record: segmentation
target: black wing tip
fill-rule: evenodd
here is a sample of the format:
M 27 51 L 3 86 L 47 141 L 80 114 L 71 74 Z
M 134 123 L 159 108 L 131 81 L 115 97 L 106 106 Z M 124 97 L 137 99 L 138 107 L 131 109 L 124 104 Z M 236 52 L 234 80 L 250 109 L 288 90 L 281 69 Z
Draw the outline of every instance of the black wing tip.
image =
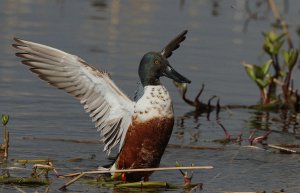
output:
M 186 35 L 188 32 L 188 30 L 185 30 L 181 32 L 175 39 L 177 39 L 177 38 L 181 40 L 181 42 L 185 40 L 186 39 Z
M 178 46 L 176 49 L 180 46 L 180 43 L 184 41 L 186 39 L 186 35 L 188 32 L 188 30 L 184 30 L 184 31 L 176 37 L 179 39 Z
M 184 30 L 168 43 L 165 47 L 161 52 L 161 54 L 167 58 L 168 58 L 173 54 L 171 53 L 180 47 L 180 43 L 184 41 L 186 39 L 186 35 L 188 32 L 188 30 L 184 29 L 186 30 Z
M 180 34 L 185 35 L 188 33 L 188 30 L 186 29 Z

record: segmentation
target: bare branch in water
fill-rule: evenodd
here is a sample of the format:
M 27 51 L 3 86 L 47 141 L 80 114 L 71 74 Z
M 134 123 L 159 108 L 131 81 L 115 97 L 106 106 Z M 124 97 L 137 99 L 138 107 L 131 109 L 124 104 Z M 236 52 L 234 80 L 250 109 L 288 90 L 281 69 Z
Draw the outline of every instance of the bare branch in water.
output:
M 132 169 L 114 170 L 101 170 L 91 171 L 81 172 L 77 173 L 77 176 L 68 182 L 63 185 L 59 190 L 66 190 L 66 186 L 67 187 L 75 182 L 85 175 L 88 174 L 96 174 L 115 173 L 119 173 L 136 172 L 155 171 L 160 171 L 179 170 L 194 170 L 209 169 L 213 169 L 213 167 L 211 166 L 188 166 L 184 167 L 173 167 L 155 168 L 148 168 Z M 73 176 L 75 176 L 74 173 Z
M 266 141 L 269 135 L 272 131 L 269 131 L 264 134 L 264 135 L 256 137 L 254 137 L 254 135 L 256 131 L 255 129 L 251 134 L 249 138 L 248 139 L 250 143 L 250 145 L 254 145 L 259 143 L 262 144 L 264 140 L 265 141 Z

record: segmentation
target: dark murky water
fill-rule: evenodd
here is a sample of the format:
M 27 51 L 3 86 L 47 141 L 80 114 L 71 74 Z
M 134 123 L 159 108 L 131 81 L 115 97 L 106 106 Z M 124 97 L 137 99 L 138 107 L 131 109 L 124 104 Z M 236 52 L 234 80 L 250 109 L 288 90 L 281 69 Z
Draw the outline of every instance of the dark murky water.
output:
M 25 68 L 14 55 L 15 50 L 10 45 L 14 36 L 46 44 L 80 56 L 97 67 L 109 71 L 117 85 L 132 97 L 138 80 L 137 70 L 138 64 L 143 54 L 149 51 L 159 51 L 174 36 L 185 29 L 189 30 L 187 39 L 171 58 L 170 62 L 177 70 L 191 79 L 188 95 L 192 98 L 198 93 L 202 83 L 206 85 L 202 98 L 205 102 L 213 95 L 219 96 L 223 105 L 255 105 L 259 99 L 258 89 L 247 77 L 241 62 L 258 63 L 266 59 L 261 50 L 262 38 L 261 32 L 271 30 L 272 13 L 264 5 L 258 9 L 258 17 L 266 19 L 248 20 L 249 16 L 246 10 L 246 1 L 195 1 L 119 1 L 91 0 L 87 1 L 73 0 L 40 1 L 26 0 L 1 0 L 0 5 L 0 113 L 8 113 L 11 118 L 9 125 L 11 139 L 10 158 L 19 159 L 28 159 L 47 158 L 54 159 L 60 173 L 70 172 L 75 168 L 83 170 L 91 170 L 108 163 L 102 150 L 101 144 L 89 144 L 50 140 L 45 139 L 89 140 L 94 141 L 98 140 L 98 136 L 88 116 L 78 102 L 63 92 L 50 87 L 38 79 Z M 173 97 L 176 119 L 176 123 L 170 143 L 198 146 L 224 147 L 224 150 L 202 150 L 167 148 L 161 163 L 162 166 L 174 166 L 176 160 L 186 165 L 213 165 L 215 169 L 204 171 L 195 171 L 193 182 L 202 182 L 204 186 L 203 192 L 240 191 L 267 191 L 284 189 L 288 192 L 300 192 L 299 168 L 300 156 L 296 155 L 277 154 L 272 151 L 243 147 L 250 144 L 246 141 L 240 145 L 234 144 L 223 146 L 213 141 L 224 137 L 224 133 L 217 123 L 214 111 L 208 121 L 206 113 L 195 117 L 192 107 L 187 106 L 181 99 L 170 80 L 163 80 Z M 246 139 L 254 128 L 262 128 L 255 135 L 264 135 L 266 127 L 277 132 L 271 133 L 268 140 L 270 144 L 300 142 L 294 135 L 294 129 L 299 130 L 297 119 L 289 119 L 289 112 L 269 113 L 239 108 L 220 111 L 219 119 L 232 135 L 242 134 Z M 293 39 L 297 43 L 296 28 L 299 24 L 299 1 L 289 1 L 289 5 L 283 10 L 284 16 L 289 24 Z M 182 180 L 178 171 L 172 172 L 157 172 L 152 175 L 152 180 L 161 180 L 179 184 Z M 76 183 L 69 188 L 73 191 L 92 192 L 112 192 L 113 190 Z M 63 180 L 56 180 L 54 176 L 49 192 L 55 192 L 63 184 Z M 13 186 L 1 185 L 0 192 L 17 192 Z M 45 187 L 36 187 L 30 188 L 20 187 L 27 192 L 44 191 Z M 256 12 L 256 1 L 251 1 L 250 10 Z M 295 78 L 295 87 L 299 89 L 300 79 Z M 68 162 L 75 158 L 82 158 L 81 162 Z M 294 78 L 298 76 L 299 70 L 295 70 Z

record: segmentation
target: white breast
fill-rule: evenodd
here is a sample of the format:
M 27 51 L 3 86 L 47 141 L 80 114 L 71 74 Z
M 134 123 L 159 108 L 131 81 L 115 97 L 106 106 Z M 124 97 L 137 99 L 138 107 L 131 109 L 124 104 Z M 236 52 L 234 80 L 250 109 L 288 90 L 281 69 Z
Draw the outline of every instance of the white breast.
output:
M 134 113 L 133 118 L 134 116 L 135 121 L 145 121 L 151 119 L 155 117 L 159 117 L 172 118 L 173 116 L 173 111 L 172 102 L 169 94 L 167 90 L 164 86 L 160 85 L 156 86 L 145 86 L 144 89 L 144 93 L 142 97 L 137 101 L 134 107 Z

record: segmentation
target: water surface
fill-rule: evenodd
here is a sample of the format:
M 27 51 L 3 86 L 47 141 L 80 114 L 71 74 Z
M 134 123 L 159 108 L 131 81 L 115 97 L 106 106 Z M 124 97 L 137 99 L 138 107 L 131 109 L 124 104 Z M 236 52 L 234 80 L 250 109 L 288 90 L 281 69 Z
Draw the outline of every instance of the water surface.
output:
M 137 68 L 142 55 L 149 51 L 160 51 L 168 41 L 185 29 L 189 30 L 186 41 L 182 45 L 172 56 L 169 61 L 177 70 L 191 79 L 192 83 L 189 87 L 188 96 L 193 99 L 204 83 L 205 90 L 201 98 L 205 103 L 213 94 L 219 97 L 222 105 L 254 105 L 260 100 L 258 90 L 246 75 L 241 62 L 260 63 L 268 58 L 261 50 L 262 38 L 261 32 L 270 30 L 273 17 L 266 5 L 258 8 L 258 20 L 248 20 L 249 16 L 246 7 L 246 1 L 198 1 L 194 0 L 186 1 L 159 0 L 151 1 L 59 0 L 55 1 L 11 0 L 1 0 L 0 5 L 0 59 L 0 113 L 8 113 L 11 118 L 9 125 L 11 138 L 10 158 L 23 159 L 49 158 L 54 160 L 59 172 L 66 173 L 75 168 L 85 170 L 109 163 L 102 151 L 103 145 L 50 140 L 45 139 L 87 140 L 98 141 L 98 135 L 88 116 L 76 100 L 63 92 L 49 86 L 32 74 L 14 55 L 15 51 L 10 45 L 14 36 L 52 46 L 77 55 L 98 68 L 109 71 L 114 81 L 128 96 L 133 97 L 138 79 Z M 255 149 L 243 147 L 250 144 L 245 140 L 242 145 L 232 144 L 223 146 L 213 141 L 224 137 L 224 133 L 217 123 L 215 112 L 208 119 L 206 114 L 195 116 L 191 107 L 184 103 L 171 81 L 163 77 L 163 81 L 172 95 L 176 117 L 176 122 L 170 143 L 187 145 L 217 147 L 222 146 L 224 150 L 200 150 L 173 148 L 167 148 L 161 162 L 161 166 L 174 166 L 176 160 L 186 165 L 213 165 L 215 169 L 207 171 L 195 171 L 193 182 L 204 183 L 203 192 L 240 191 L 267 191 L 284 189 L 288 192 L 300 192 L 299 177 L 299 156 L 274 153 L 270 150 Z M 258 112 L 254 110 L 239 108 L 228 110 L 222 110 L 219 115 L 219 121 L 235 136 L 242 133 L 244 138 L 248 138 L 253 129 L 259 129 L 255 135 L 265 134 L 264 128 L 274 130 L 267 143 L 300 143 L 294 134 L 294 129 L 299 129 L 297 120 L 289 120 L 289 112 Z M 290 26 L 292 38 L 297 42 L 296 28 L 299 24 L 299 1 L 291 1 L 287 9 L 283 9 L 283 14 Z M 178 171 L 172 172 L 157 172 L 152 175 L 151 180 L 162 180 L 177 184 L 183 183 Z M 73 191 L 94 192 L 113 192 L 113 190 L 76 183 L 69 188 Z M 54 178 L 49 192 L 56 192 L 63 182 Z M 1 192 L 17 191 L 13 186 L 1 185 Z M 43 192 L 46 187 L 22 188 L 26 191 L 31 192 L 36 191 Z M 256 5 L 254 1 L 250 3 L 250 9 L 255 13 Z M 75 158 L 82 158 L 81 162 L 68 162 Z M 299 87 L 299 79 L 295 78 L 295 88 Z M 299 70 L 295 70 L 294 78 L 298 75 Z

